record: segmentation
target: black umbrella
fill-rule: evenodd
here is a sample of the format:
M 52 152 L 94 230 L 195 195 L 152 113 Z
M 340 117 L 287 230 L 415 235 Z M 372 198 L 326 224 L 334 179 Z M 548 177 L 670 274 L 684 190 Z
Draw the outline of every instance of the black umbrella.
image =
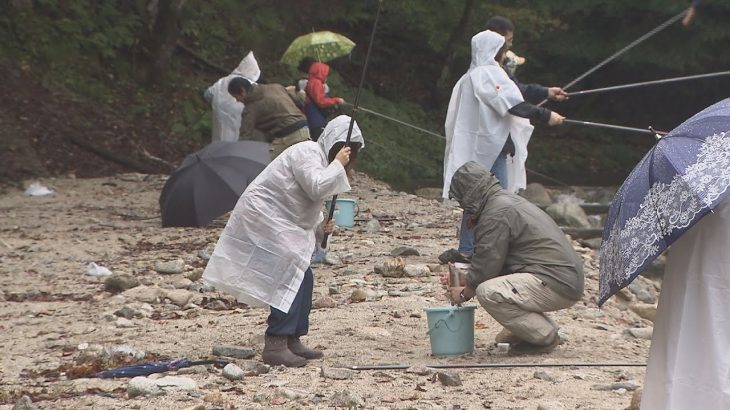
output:
M 200 151 L 186 157 L 182 164 L 170 177 L 163 188 L 159 201 L 163 227 L 178 226 L 204 226 L 219 216 L 233 209 L 238 199 L 245 189 L 267 165 L 270 161 L 269 144 L 255 141 L 240 141 L 232 142 L 219 141 L 210 144 Z

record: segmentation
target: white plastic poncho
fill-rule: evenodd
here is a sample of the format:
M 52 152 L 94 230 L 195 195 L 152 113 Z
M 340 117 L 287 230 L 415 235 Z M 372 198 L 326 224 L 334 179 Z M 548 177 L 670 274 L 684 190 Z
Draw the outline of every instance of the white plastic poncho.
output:
M 533 128 L 526 120 L 510 115 L 507 111 L 524 100 L 517 86 L 508 76 L 504 70 L 494 59 L 504 42 L 504 37 L 497 33 L 487 30 L 477 34 L 471 39 L 472 57 L 471 66 L 454 87 L 449 104 L 445 123 L 446 145 L 444 160 L 444 178 L 443 197 L 448 198 L 451 180 L 455 171 L 466 162 L 475 161 L 490 170 L 511 132 L 516 146 L 525 148 L 522 156 L 516 156 L 515 161 L 524 161 L 526 157 L 526 145 Z M 528 133 L 525 139 L 523 133 Z
M 323 222 L 322 208 L 324 200 L 334 195 L 348 191 L 350 187 L 344 168 L 338 160 L 328 164 L 327 153 L 336 142 L 345 141 L 351 117 L 341 115 L 330 121 L 317 142 L 307 141 L 296 144 L 288 148 L 268 165 L 264 170 L 247 188 L 238 201 L 225 227 L 203 274 L 204 282 L 233 295 L 240 302 L 255 306 L 269 305 L 284 312 L 288 311 L 298 291 L 315 246 L 315 229 Z M 365 144 L 359 128 L 355 123 L 350 141 Z
M 231 79 L 238 77 L 243 77 L 254 83 L 259 79 L 261 72 L 252 51 L 250 52 L 241 60 L 238 66 L 230 75 L 221 78 L 215 83 L 208 88 L 204 94 L 205 99 L 211 103 L 213 115 L 212 128 L 212 141 L 238 141 L 241 123 L 241 115 L 245 105 L 232 97 L 228 91 L 228 85 Z
M 675 242 L 669 250 L 658 306 L 641 404 L 641 410 L 716 409 L 730 409 L 730 311 L 727 300 L 730 296 L 730 253 L 727 248 L 730 241 L 730 199 L 726 199 Z

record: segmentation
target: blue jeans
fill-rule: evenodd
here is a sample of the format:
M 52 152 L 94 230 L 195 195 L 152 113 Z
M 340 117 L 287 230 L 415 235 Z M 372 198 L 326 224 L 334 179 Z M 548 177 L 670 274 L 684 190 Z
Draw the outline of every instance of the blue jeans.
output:
M 474 246 L 474 229 L 467 226 L 469 217 L 469 214 L 465 211 L 463 214 L 461 225 L 459 232 L 459 244 L 458 251 L 465 256 L 470 256 L 473 254 Z M 507 169 L 507 153 L 501 152 L 495 161 L 491 170 L 491 171 L 497 178 L 503 188 L 506 188 L 508 180 Z
M 271 312 L 267 320 L 268 327 L 266 331 L 266 335 L 277 336 L 293 336 L 298 337 L 308 334 L 309 316 L 311 310 L 313 289 L 313 273 L 310 267 L 304 273 L 303 280 L 290 308 L 288 314 L 273 307 L 270 308 Z

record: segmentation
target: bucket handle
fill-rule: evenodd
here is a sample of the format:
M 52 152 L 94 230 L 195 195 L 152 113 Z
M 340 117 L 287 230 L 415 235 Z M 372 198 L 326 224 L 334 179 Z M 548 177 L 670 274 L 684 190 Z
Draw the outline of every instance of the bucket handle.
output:
M 454 316 L 454 311 L 450 311 L 452 312 L 449 312 L 446 318 L 437 320 L 433 327 L 429 329 L 426 333 L 428 336 L 434 330 L 438 328 L 442 322 L 451 333 L 455 333 L 459 331 L 461 329 L 462 321 L 459 322 L 459 327 L 456 329 L 451 329 L 446 321 L 447 320 Z

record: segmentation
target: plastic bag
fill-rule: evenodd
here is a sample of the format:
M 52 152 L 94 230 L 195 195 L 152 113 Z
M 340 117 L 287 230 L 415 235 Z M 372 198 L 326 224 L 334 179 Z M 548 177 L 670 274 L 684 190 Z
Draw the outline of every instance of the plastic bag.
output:
M 97 265 L 95 262 L 91 262 L 87 265 L 87 269 L 86 274 L 90 276 L 107 276 L 112 275 L 112 272 L 107 268 L 106 267 Z
M 24 191 L 25 195 L 30 196 L 43 196 L 50 195 L 55 193 L 54 191 L 44 186 L 38 182 L 34 182 Z

